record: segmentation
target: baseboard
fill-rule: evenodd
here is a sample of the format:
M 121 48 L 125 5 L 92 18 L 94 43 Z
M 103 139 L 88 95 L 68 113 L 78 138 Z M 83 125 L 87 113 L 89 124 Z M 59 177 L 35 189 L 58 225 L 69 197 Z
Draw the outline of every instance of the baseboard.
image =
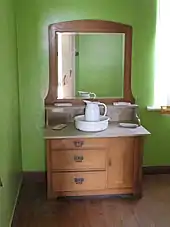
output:
M 170 166 L 143 166 L 143 172 L 145 175 L 160 174 L 170 174 Z
M 18 186 L 17 194 L 15 199 L 14 206 L 12 212 L 10 221 L 9 226 L 10 227 L 13 225 L 13 221 L 15 216 L 15 213 L 17 205 L 19 198 L 21 188 L 23 180 L 23 179 L 22 175 Z
M 40 171 L 36 172 L 32 171 L 25 171 L 27 172 L 23 172 L 23 182 L 30 182 L 28 181 L 35 182 L 45 182 L 46 180 L 46 172 L 42 172 Z M 163 174 L 170 174 L 170 166 L 143 166 L 143 174 L 146 175 Z
M 30 182 L 28 181 L 35 182 L 45 182 L 46 180 L 46 172 L 36 171 L 24 171 L 23 174 L 23 183 L 26 182 Z

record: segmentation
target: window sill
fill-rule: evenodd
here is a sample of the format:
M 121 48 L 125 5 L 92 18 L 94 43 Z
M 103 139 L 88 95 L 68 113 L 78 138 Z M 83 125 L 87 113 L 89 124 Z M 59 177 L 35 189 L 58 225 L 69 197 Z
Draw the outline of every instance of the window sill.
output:
M 158 112 L 163 116 L 170 116 L 170 107 L 166 107 L 165 105 L 165 109 L 162 110 L 161 107 L 149 106 L 147 106 L 147 111 L 152 112 Z
M 147 106 L 147 111 L 152 112 L 160 112 L 161 111 L 161 107 L 151 106 Z

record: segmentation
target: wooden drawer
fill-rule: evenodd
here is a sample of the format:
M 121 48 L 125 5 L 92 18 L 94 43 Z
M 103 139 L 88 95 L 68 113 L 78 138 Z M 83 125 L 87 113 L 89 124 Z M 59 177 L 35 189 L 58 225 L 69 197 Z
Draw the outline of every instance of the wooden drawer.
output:
M 84 139 L 77 138 L 73 139 L 60 139 L 52 140 L 50 141 L 51 149 L 55 150 L 60 149 L 58 150 L 73 149 L 85 149 L 100 148 L 98 149 L 107 147 L 108 143 L 107 142 L 108 140 L 104 138 L 105 139 L 100 138 L 96 139 L 92 138 Z
M 105 169 L 106 165 L 106 150 L 64 150 L 60 151 L 52 151 L 51 154 L 51 162 L 52 170 L 78 170 L 101 169 Z
M 106 172 L 104 171 L 102 172 L 82 172 L 62 173 L 52 173 L 52 187 L 54 191 L 77 191 L 96 190 L 100 190 L 105 189 L 106 185 Z

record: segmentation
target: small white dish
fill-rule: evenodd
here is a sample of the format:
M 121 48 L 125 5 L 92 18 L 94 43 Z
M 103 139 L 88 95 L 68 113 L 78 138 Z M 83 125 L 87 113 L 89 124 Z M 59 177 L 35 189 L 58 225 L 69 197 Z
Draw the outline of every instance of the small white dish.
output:
M 79 130 L 86 132 L 97 132 L 102 131 L 106 129 L 107 129 L 108 125 L 109 117 L 105 116 L 101 116 L 99 121 L 87 121 L 85 120 L 85 116 L 83 115 L 79 115 L 74 118 L 75 120 L 75 127 Z
M 115 102 L 114 101 L 113 106 L 126 108 L 127 107 L 134 108 L 139 106 L 136 104 L 132 104 L 128 102 Z
M 138 126 L 138 124 L 130 123 L 119 123 L 120 128 L 121 127 L 128 128 L 137 128 Z
M 128 106 L 133 105 L 129 102 L 114 102 L 113 105 L 120 106 L 118 105 L 123 106 Z

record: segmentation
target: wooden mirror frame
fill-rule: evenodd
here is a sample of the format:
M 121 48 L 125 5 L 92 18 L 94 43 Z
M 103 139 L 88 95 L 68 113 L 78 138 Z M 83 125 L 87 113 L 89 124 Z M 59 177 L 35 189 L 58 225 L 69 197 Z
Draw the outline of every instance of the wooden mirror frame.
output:
M 45 105 L 53 105 L 56 103 L 71 103 L 77 105 L 83 103 L 82 99 L 58 99 L 56 94 L 58 83 L 58 72 L 57 49 L 57 32 L 69 32 L 100 33 L 121 33 L 125 34 L 125 43 L 124 78 L 124 91 L 123 98 L 107 98 L 103 99 L 97 98 L 95 100 L 101 101 L 107 104 L 111 104 L 117 101 L 126 101 L 134 103 L 135 101 L 132 94 L 131 85 L 131 70 L 132 48 L 132 27 L 129 25 L 119 23 L 110 21 L 96 20 L 72 20 L 74 21 L 69 21 L 52 24 L 48 27 L 49 37 L 49 86 L 48 93 L 45 99 Z

